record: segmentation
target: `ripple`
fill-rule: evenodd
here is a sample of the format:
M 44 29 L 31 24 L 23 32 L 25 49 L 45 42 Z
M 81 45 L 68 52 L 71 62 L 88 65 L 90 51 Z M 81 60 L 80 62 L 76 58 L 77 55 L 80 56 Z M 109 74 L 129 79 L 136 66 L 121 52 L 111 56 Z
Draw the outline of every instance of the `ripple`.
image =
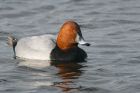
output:
M 85 91 L 87 93 L 91 93 L 95 92 L 100 93 L 113 93 L 111 91 L 106 89 L 95 87 L 91 87 L 87 88 L 82 88 L 79 90 L 84 92 Z
M 71 0 L 69 1 L 72 2 L 81 2 L 82 1 L 82 2 L 86 0 Z
M 102 22 L 114 22 L 120 24 L 140 24 L 140 21 L 127 20 L 123 20 L 119 19 L 121 20 L 117 19 L 119 20 L 105 20 Z
M 130 0 L 120 0 L 126 2 L 132 1 Z
M 109 55 L 115 55 L 122 52 L 123 51 L 119 52 L 121 51 L 104 51 L 99 53 Z
M 128 63 L 130 63 L 134 65 L 135 64 L 136 65 L 140 64 L 140 60 L 138 59 L 132 59 L 134 60 L 129 60 Z
M 125 33 L 121 31 L 118 31 L 114 32 L 107 34 L 109 36 L 115 36 L 124 34 Z
M 0 7 L 0 11 L 5 11 L 14 10 L 14 8 L 10 7 Z
M 121 24 L 140 24 L 140 21 L 136 21 L 128 20 L 113 20 L 113 21 L 118 23 Z
M 2 34 L 2 36 L 10 34 L 9 33 L 4 31 L 0 31 L 0 37 Z
M 115 14 L 122 15 L 132 15 L 132 16 L 136 15 L 140 15 L 140 13 L 135 13 L 131 12 L 133 13 L 129 12 L 131 13 L 117 13 Z
M 133 28 L 135 29 L 131 29 L 128 31 L 135 33 L 140 33 L 140 28 Z
M 11 14 L 13 13 L 6 14 L 2 14 L 0 15 L 0 19 L 6 18 L 10 18 L 10 19 L 24 17 L 31 16 L 37 13 L 35 12 L 33 12 L 29 11 L 31 12 L 25 11 L 23 11 L 19 13 L 15 13 Z
M 0 79 L 0 83 L 3 83 L 8 82 L 6 79 Z
M 137 57 L 133 57 L 133 58 L 140 59 L 140 56 L 135 56 Z
M 98 28 L 94 25 L 92 24 L 83 24 L 79 26 L 83 27 L 82 28 L 94 29 Z
M 91 10 L 88 14 L 87 12 L 86 15 L 97 15 L 102 14 L 100 12 L 96 11 L 92 11 L 91 13 Z
M 116 44 L 112 45 L 107 45 L 103 44 L 105 45 L 97 45 L 94 47 L 103 48 L 123 48 L 128 46 L 122 45 L 114 45 Z
M 43 5 L 45 6 L 41 6 L 37 8 L 34 8 L 33 10 L 41 12 L 46 11 L 50 11 L 55 9 L 55 6 L 51 5 Z

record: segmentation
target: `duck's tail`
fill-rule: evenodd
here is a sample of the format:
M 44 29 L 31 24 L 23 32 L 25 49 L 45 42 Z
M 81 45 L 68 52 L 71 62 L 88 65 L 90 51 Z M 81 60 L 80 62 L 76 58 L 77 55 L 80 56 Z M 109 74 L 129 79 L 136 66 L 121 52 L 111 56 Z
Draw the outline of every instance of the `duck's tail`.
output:
M 7 44 L 11 47 L 15 47 L 17 43 L 18 40 L 16 38 L 11 35 L 9 35 L 7 40 Z
M 17 42 L 18 40 L 14 37 L 11 35 L 9 35 L 7 40 L 7 44 L 11 47 L 13 48 L 14 54 L 14 58 L 16 58 L 16 55 L 15 48 L 17 44 Z

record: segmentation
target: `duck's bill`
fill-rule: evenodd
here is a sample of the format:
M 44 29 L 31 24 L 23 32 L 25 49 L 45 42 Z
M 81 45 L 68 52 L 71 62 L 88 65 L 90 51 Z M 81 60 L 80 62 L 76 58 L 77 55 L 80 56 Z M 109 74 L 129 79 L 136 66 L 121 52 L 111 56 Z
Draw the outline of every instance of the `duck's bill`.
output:
M 76 41 L 79 43 L 77 44 L 88 46 L 90 46 L 90 43 L 85 42 L 85 41 L 82 35 L 81 31 L 79 31 L 77 36 Z
M 85 42 L 82 38 L 78 43 L 81 45 L 90 46 L 90 43 Z

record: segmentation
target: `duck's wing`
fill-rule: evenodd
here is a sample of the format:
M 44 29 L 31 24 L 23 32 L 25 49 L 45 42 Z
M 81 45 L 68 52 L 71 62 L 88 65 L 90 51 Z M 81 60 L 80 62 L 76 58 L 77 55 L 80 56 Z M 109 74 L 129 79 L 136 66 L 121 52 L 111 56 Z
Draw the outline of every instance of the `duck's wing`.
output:
M 16 53 L 16 56 L 23 58 L 31 59 L 48 60 L 50 59 L 50 53 L 55 46 L 56 42 L 55 44 L 55 36 L 49 35 L 42 35 L 40 36 L 35 36 L 23 38 L 18 41 L 15 49 Z

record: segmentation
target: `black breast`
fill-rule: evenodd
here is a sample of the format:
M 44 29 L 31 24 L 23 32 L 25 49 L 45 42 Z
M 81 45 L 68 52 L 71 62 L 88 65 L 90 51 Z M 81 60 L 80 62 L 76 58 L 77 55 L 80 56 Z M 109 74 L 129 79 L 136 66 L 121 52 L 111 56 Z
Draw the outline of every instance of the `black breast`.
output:
M 52 51 L 51 54 L 51 60 L 60 61 L 71 62 L 69 61 L 76 62 L 80 62 L 85 61 L 85 59 L 87 56 L 86 52 L 80 48 L 78 47 L 72 48 L 66 51 L 61 51 L 63 50 L 59 49 L 60 48 L 56 46 Z

